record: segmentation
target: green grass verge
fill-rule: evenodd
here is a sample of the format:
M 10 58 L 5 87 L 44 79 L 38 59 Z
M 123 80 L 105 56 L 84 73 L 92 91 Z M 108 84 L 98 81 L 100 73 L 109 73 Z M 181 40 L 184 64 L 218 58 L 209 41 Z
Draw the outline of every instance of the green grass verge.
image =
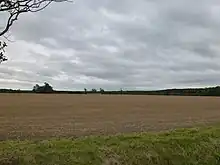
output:
M 88 137 L 76 139 L 55 139 L 39 141 L 4 141 L 0 142 L 0 164 L 3 165 L 79 165 L 108 165 L 112 164 L 127 165 L 215 165 L 220 164 L 220 127 L 212 127 L 208 128 L 181 129 L 173 131 L 160 133 L 123 135 L 103 137 Z

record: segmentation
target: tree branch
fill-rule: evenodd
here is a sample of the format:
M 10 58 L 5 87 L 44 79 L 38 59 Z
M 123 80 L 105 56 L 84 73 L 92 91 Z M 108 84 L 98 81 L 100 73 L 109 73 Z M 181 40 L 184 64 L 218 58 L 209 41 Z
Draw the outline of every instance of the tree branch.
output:
M 5 27 L 4 26 L 3 30 L 0 30 L 0 37 L 5 37 L 4 35 L 8 32 L 15 21 L 18 20 L 19 15 L 23 13 L 30 12 L 36 12 L 40 11 L 44 9 L 48 6 L 53 2 L 58 2 L 69 1 L 67 0 L 0 0 L 0 12 L 5 12 L 9 14 Z M 6 45 L 7 46 L 5 42 L 0 41 L 0 63 L 7 60 L 7 59 L 4 55 Z M 6 39 L 8 40 L 7 37 Z
M 0 0 L 0 12 L 8 12 L 9 14 L 8 20 L 6 24 L 4 29 L 1 31 L 0 32 L 0 36 L 2 36 L 9 31 L 10 28 L 13 24 L 18 18 L 21 13 L 30 12 L 36 12 L 40 11 L 44 9 L 51 4 L 51 3 L 57 1 L 55 0 Z M 64 0 L 62 1 L 66 1 L 68 0 Z M 44 3 L 45 1 L 45 5 Z

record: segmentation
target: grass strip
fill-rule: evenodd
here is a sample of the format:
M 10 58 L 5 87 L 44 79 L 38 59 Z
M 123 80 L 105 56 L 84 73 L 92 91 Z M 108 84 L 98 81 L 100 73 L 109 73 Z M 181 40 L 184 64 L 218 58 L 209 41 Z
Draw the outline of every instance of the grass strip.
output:
M 0 165 L 77 165 L 155 165 L 220 165 L 220 127 L 207 127 L 205 128 L 200 128 L 180 129 L 159 133 L 138 133 L 126 135 L 104 136 L 95 136 L 73 139 L 55 139 L 36 141 L 32 140 L 21 141 L 9 140 L 0 142 Z

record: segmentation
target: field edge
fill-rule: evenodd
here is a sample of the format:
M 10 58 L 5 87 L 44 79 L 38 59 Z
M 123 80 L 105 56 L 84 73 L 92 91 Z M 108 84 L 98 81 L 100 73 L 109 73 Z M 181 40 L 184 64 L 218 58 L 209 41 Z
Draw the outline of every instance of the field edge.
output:
M 0 142 L 0 164 L 15 165 L 26 165 L 31 164 L 35 165 L 44 164 L 51 164 L 68 165 L 72 164 L 85 165 L 91 164 L 92 165 L 107 165 L 112 163 L 129 165 L 138 164 L 162 164 L 166 165 L 171 164 L 175 165 L 176 164 L 220 164 L 220 125 L 215 126 L 187 128 L 183 128 L 155 133 L 137 133 L 103 136 L 94 136 L 82 137 L 74 139 L 70 138 L 53 138 L 49 140 L 8 140 Z

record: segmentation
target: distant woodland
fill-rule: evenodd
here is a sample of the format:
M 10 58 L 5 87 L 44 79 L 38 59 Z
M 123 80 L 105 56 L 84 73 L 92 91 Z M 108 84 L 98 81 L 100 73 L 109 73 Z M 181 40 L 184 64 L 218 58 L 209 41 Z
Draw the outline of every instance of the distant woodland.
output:
M 192 88 L 176 89 L 156 90 L 151 91 L 137 90 L 128 90 L 130 91 L 124 90 L 106 91 L 103 89 L 102 88 L 98 89 L 94 89 L 88 90 L 85 88 L 81 91 L 60 91 L 54 90 L 52 86 L 50 84 L 46 83 L 45 82 L 43 86 L 41 86 L 37 84 L 34 86 L 32 90 L 22 90 L 4 89 L 0 89 L 0 93 L 47 93 L 54 94 L 52 93 L 59 94 L 112 94 L 131 95 L 167 95 L 186 96 L 220 96 L 220 86 L 213 87 L 199 88 Z

